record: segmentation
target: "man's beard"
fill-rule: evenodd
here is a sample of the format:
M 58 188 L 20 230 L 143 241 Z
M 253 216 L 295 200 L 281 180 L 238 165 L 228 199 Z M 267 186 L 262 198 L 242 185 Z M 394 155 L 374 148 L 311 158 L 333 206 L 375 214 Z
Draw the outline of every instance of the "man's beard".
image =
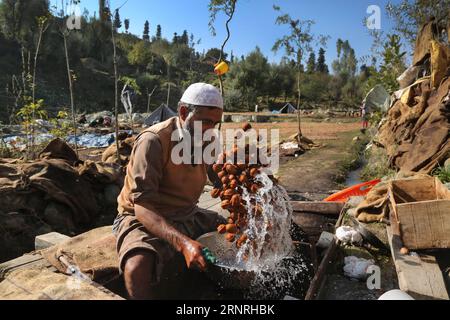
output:
M 189 133 L 190 137 L 191 151 L 191 159 L 193 164 L 194 160 L 194 152 L 196 144 L 195 143 L 195 138 L 196 138 L 195 134 L 195 130 L 193 125 L 193 121 L 191 121 L 194 115 L 191 113 L 187 118 L 182 126 L 183 130 L 184 130 Z M 208 143 L 202 141 L 202 154 L 208 144 Z M 203 139 L 203 134 L 201 134 L 200 139 Z
M 188 115 L 188 116 L 184 122 L 182 126 L 182 127 L 185 131 L 189 132 L 190 135 L 193 140 L 194 134 L 194 129 L 192 125 L 191 126 L 191 121 L 193 117 L 193 115 L 192 113 Z

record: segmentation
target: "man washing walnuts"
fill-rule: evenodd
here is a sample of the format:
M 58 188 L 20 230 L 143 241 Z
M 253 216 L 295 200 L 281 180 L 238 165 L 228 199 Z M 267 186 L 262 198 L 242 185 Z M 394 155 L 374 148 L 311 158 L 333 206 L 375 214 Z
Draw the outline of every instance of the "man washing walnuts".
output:
M 128 167 L 123 189 L 118 198 L 118 208 L 119 214 L 114 224 L 114 231 L 117 241 L 120 269 L 124 276 L 125 284 L 130 299 L 151 299 L 155 297 L 154 287 L 158 283 L 162 270 L 177 252 L 182 254 L 188 268 L 206 269 L 206 263 L 202 253 L 203 246 L 194 239 L 206 233 L 214 231 L 226 221 L 216 213 L 200 209 L 196 205 L 207 181 L 207 164 L 174 164 L 170 153 L 178 141 L 173 141 L 173 134 L 177 135 L 179 141 L 183 139 L 183 129 L 192 132 L 194 122 L 201 122 L 202 133 L 214 128 L 221 122 L 223 111 L 223 100 L 218 90 L 214 86 L 198 82 L 187 89 L 180 101 L 178 109 L 178 116 L 151 127 L 140 134 L 136 139 Z

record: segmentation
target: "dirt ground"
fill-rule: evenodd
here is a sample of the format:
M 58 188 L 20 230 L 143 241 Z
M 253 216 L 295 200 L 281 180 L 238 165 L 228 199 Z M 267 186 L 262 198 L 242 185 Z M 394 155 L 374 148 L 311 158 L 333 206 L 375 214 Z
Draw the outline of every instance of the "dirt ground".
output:
M 343 133 L 351 131 L 357 131 L 360 127 L 358 120 L 353 118 L 339 118 L 330 120 L 330 122 L 323 122 L 311 119 L 304 119 L 302 123 L 302 131 L 303 135 L 314 141 L 319 141 L 338 140 L 338 133 Z M 252 123 L 253 128 L 256 130 L 264 129 L 269 130 L 274 129 L 278 129 L 280 133 L 280 141 L 284 140 L 297 133 L 298 129 L 298 124 L 295 119 L 289 119 L 294 121 L 286 121 L 271 123 Z M 230 129 L 240 129 L 243 124 L 241 123 L 225 123 L 221 126 L 223 130 Z
M 294 200 L 317 201 L 324 199 L 335 191 L 340 190 L 342 186 L 339 182 L 345 180 L 347 173 L 345 167 L 350 161 L 354 161 L 354 150 L 355 146 L 353 142 L 354 138 L 361 135 L 358 122 L 351 123 L 304 123 L 304 134 L 322 147 L 310 150 L 297 158 L 292 157 L 291 161 L 282 161 L 278 175 L 281 183 L 287 190 Z M 293 124 L 285 129 L 285 134 L 289 136 L 289 129 L 295 133 L 295 124 Z

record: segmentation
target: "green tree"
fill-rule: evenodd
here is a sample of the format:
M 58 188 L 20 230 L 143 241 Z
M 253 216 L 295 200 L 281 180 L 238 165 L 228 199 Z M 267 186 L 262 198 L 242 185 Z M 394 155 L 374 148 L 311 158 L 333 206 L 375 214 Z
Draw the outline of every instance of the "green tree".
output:
M 130 25 L 130 21 L 129 19 L 125 19 L 124 22 L 125 30 L 128 35 L 129 32 Z
M 178 33 L 176 32 L 175 32 L 172 40 L 172 44 L 178 44 L 180 40 L 179 39 Z
M 450 0 L 401 0 L 401 2 L 392 3 L 390 0 L 386 6 L 387 15 L 394 21 L 394 31 L 405 39 L 413 49 L 416 39 L 418 30 L 421 25 L 433 18 L 437 24 L 440 35 L 445 35 L 444 31 L 448 28 L 450 17 L 449 11 L 450 5 Z
M 312 45 L 315 40 L 316 39 L 324 45 L 328 38 L 324 36 L 316 36 L 312 34 L 311 27 L 315 22 L 311 20 L 306 20 L 294 19 L 288 14 L 282 14 L 276 18 L 276 25 L 287 25 L 289 28 L 289 33 L 276 41 L 272 49 L 275 53 L 283 47 L 285 50 L 285 57 L 292 59 L 295 63 L 295 67 L 297 71 L 297 90 L 298 94 L 297 103 L 297 110 L 300 111 L 301 95 L 300 80 L 302 71 L 301 69 L 302 63 L 305 58 L 305 54 L 312 51 Z M 300 112 L 298 112 L 298 121 L 299 123 L 298 138 L 300 142 L 302 134 L 300 118 Z M 281 11 L 280 7 L 274 6 L 274 10 L 278 12 Z
M 311 52 L 308 59 L 307 64 L 307 73 L 311 74 L 315 72 L 316 72 L 316 62 L 315 53 L 313 52 Z
M 147 72 L 148 72 L 153 75 L 156 75 L 161 76 L 167 74 L 167 65 L 165 59 L 161 56 L 154 54 L 153 54 L 149 63 L 147 63 L 146 68 Z
M 32 149 L 28 151 L 34 152 L 34 132 L 33 127 L 36 119 L 43 119 L 47 117 L 47 113 L 44 108 L 44 100 L 40 99 L 35 102 L 30 101 L 21 108 L 17 114 L 22 120 L 22 124 L 24 125 L 26 135 L 32 135 L 31 141 L 27 141 L 27 145 L 29 143 L 31 144 L 27 146 Z
M 161 25 L 158 24 L 157 26 L 156 33 L 156 40 L 161 40 L 162 38 L 162 32 Z
M 266 95 L 269 76 L 269 65 L 266 57 L 262 53 L 258 46 L 256 49 L 249 54 L 240 64 L 235 75 L 235 79 L 236 87 L 241 90 L 249 111 L 253 111 L 254 106 L 257 102 L 257 98 L 261 96 Z
M 122 27 L 122 24 L 120 16 L 119 10 L 116 10 L 115 13 L 114 20 L 113 24 L 114 28 L 116 31 Z
M 171 49 L 171 65 L 176 68 L 180 70 L 189 70 L 190 64 L 190 58 L 192 50 L 186 45 L 182 44 L 178 44 Z
M 329 73 L 329 69 L 327 63 L 326 65 L 325 53 L 326 53 L 324 49 L 322 48 L 320 48 L 317 63 L 317 72 L 328 74 Z
M 161 40 L 154 42 L 151 44 L 151 48 L 154 53 L 160 56 L 164 56 L 164 55 L 169 53 L 171 49 L 171 44 L 165 39 L 161 39 Z
M 36 23 L 36 17 L 49 17 L 49 4 L 48 0 L 36 0 L 32 1 L 26 0 L 4 0 L 0 2 L 0 27 L 2 32 L 6 38 L 16 40 L 22 44 L 29 46 L 33 43 L 34 35 L 38 33 L 38 27 Z
M 330 93 L 335 103 L 342 103 L 347 108 L 359 103 L 362 98 L 358 95 L 360 83 L 357 80 L 356 75 L 357 65 L 358 63 L 354 49 L 351 46 L 348 40 L 343 41 L 342 39 L 338 39 L 336 44 L 337 54 L 337 59 L 333 62 L 332 66 L 335 78 L 333 83 L 330 83 Z
M 403 73 L 406 68 L 405 59 L 406 52 L 401 50 L 402 46 L 400 35 L 392 34 L 387 36 L 387 41 L 384 43 L 382 56 L 383 60 L 378 71 L 374 68 L 370 69 L 371 75 L 367 84 L 367 91 L 369 90 L 377 84 L 383 85 L 388 92 L 392 93 L 398 89 L 399 85 L 396 79 Z
M 143 38 L 143 40 L 148 41 L 150 40 L 150 28 L 148 20 L 147 20 L 144 25 Z
M 270 102 L 271 98 L 275 98 L 275 99 L 283 94 L 283 69 L 277 64 L 268 65 L 268 73 L 266 83 L 263 94 L 267 95 L 267 105 L 270 105 L 271 101 Z
M 327 89 L 329 82 L 329 76 L 323 73 L 308 73 L 302 75 L 301 88 L 304 99 L 314 104 L 321 102 L 327 99 Z
M 180 40 L 181 45 L 182 44 L 189 45 L 189 38 L 187 30 L 184 30 L 182 35 L 179 40 Z
M 338 59 L 334 61 L 332 66 L 334 71 L 336 75 L 341 75 L 347 78 L 350 77 L 354 77 L 356 73 L 358 60 L 357 61 L 354 49 L 351 46 L 348 40 L 344 41 L 339 38 L 336 44 L 337 49 Z
M 217 48 L 212 48 L 208 50 L 205 55 L 205 58 L 210 59 L 211 59 L 215 62 L 217 62 L 221 54 L 221 50 Z M 225 60 L 227 59 L 228 55 L 229 54 L 223 53 L 222 59 Z
M 131 65 L 134 65 L 138 67 L 138 74 L 141 69 L 141 67 L 145 67 L 149 63 L 152 61 L 153 55 L 151 48 L 151 46 L 148 42 L 144 41 L 139 41 L 134 45 L 132 49 L 128 54 L 128 60 Z
M 285 103 L 287 102 L 288 98 L 294 95 L 294 85 L 296 81 L 296 72 L 295 68 L 293 68 L 287 59 L 282 59 L 278 67 L 279 71 L 281 75 L 281 82 L 280 84 Z
M 222 11 L 228 17 L 229 21 L 231 20 L 234 14 L 236 6 L 237 0 L 210 0 L 209 7 L 210 16 L 209 25 L 210 30 L 213 36 L 214 36 L 216 35 L 216 31 L 214 25 L 216 18 L 218 13 Z

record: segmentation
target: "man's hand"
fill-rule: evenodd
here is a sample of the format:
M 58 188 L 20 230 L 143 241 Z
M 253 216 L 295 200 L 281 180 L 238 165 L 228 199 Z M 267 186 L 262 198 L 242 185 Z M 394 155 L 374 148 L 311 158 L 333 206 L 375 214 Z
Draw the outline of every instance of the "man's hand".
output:
M 172 226 L 161 216 L 156 213 L 153 209 L 135 204 L 135 210 L 137 219 L 143 224 L 146 229 L 156 237 L 166 241 L 177 251 L 183 254 L 188 268 L 196 268 L 202 271 L 206 271 L 207 264 L 203 256 L 202 251 L 203 247 L 200 243 L 189 238 L 177 230 Z
M 196 268 L 201 271 L 205 271 L 207 267 L 207 264 L 203 256 L 202 252 L 203 246 L 198 242 L 192 240 L 188 240 L 183 242 L 181 252 L 184 256 L 188 268 Z

